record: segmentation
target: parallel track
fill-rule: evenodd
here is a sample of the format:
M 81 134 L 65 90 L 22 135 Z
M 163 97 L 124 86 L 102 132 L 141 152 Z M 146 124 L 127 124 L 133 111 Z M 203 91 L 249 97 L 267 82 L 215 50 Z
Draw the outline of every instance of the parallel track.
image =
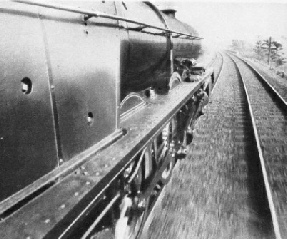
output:
M 261 164 L 262 171 L 264 178 L 264 182 L 268 197 L 269 206 L 271 211 L 274 230 L 277 239 L 287 237 L 287 229 L 286 225 L 287 219 L 287 200 L 286 179 L 287 171 L 286 167 L 287 151 L 287 103 L 275 89 L 260 74 L 244 61 L 236 57 L 232 57 L 241 73 L 242 77 L 248 97 L 249 105 L 249 110 L 251 113 L 255 136 Z

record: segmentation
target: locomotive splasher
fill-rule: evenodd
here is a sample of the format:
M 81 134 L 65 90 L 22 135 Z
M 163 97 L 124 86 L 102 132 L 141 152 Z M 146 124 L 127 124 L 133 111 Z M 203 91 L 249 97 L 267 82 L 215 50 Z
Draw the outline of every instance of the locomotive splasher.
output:
M 0 2 L 0 66 L 1 113 L 0 118 L 0 211 L 1 215 L 0 230 L 1 238 L 87 238 L 104 228 L 111 229 L 117 238 L 136 238 L 140 233 L 141 228 L 159 188 L 168 181 L 179 150 L 187 143 L 186 130 L 196 116 L 200 106 L 200 98 L 196 92 L 202 87 L 209 94 L 212 84 L 212 72 L 205 72 L 197 83 L 184 83 L 192 69 L 190 58 L 197 58 L 199 50 L 199 38 L 192 29 L 175 18 L 165 15 L 149 2 L 61 1 L 46 2 L 18 0 Z

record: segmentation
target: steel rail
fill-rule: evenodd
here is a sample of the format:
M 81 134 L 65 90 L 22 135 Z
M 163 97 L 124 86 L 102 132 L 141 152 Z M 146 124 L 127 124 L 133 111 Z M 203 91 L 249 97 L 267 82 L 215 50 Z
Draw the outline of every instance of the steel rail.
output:
M 167 33 L 168 34 L 177 34 L 188 37 L 192 40 L 200 40 L 204 38 L 197 37 L 189 34 L 178 32 L 172 30 L 159 27 L 145 23 L 135 20 L 123 17 L 116 15 L 107 14 L 99 11 L 93 11 L 85 9 L 72 7 L 70 6 L 63 5 L 57 4 L 51 4 L 38 1 L 30 0 L 12 0 L 12 1 L 25 4 L 38 6 L 41 7 L 48 8 L 65 11 L 69 12 L 82 14 L 86 16 L 85 19 L 88 19 L 92 17 L 101 18 L 105 18 L 115 20 L 123 21 L 140 25 L 146 28 L 151 28 L 163 31 Z
M 279 93 L 268 81 L 268 80 L 265 79 L 260 72 L 253 67 L 244 59 L 238 56 L 234 56 L 236 57 L 242 61 L 256 74 L 265 85 L 267 85 L 267 87 L 271 90 L 274 95 L 276 95 L 276 96 L 284 106 L 286 109 L 287 107 L 287 103 Z
M 250 102 L 251 102 L 249 97 L 246 85 L 240 72 L 239 68 L 237 64 L 232 57 L 228 54 L 227 54 L 233 62 L 239 74 L 239 76 L 243 84 L 245 95 L 247 100 L 249 113 L 251 118 L 254 137 L 255 137 L 256 145 L 260 162 L 265 187 L 267 195 L 269 207 L 270 209 L 272 219 L 273 227 L 276 239 L 282 239 L 281 233 L 280 232 L 278 219 L 273 198 L 270 184 L 269 184 L 267 172 L 265 164 L 263 155 L 263 151 L 260 145 L 259 135 L 255 120 L 255 117 L 253 113 L 252 107 Z

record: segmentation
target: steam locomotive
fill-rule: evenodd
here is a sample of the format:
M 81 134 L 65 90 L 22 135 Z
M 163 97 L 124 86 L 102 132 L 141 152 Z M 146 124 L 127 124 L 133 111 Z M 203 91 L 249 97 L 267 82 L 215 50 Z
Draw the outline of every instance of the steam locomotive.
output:
M 175 161 L 185 154 L 183 149 L 191 140 L 190 129 L 200 110 L 202 99 L 198 92 L 203 90 L 208 96 L 214 82 L 213 71 L 194 67 L 193 59 L 197 59 L 201 51 L 200 37 L 192 27 L 177 20 L 172 9 L 161 11 L 150 2 L 72 1 L 36 1 L 28 0 L 10 1 L 0 2 L 0 95 L 1 99 L 0 114 L 0 238 L 102 238 L 139 238 L 144 223 L 162 188 L 169 181 Z

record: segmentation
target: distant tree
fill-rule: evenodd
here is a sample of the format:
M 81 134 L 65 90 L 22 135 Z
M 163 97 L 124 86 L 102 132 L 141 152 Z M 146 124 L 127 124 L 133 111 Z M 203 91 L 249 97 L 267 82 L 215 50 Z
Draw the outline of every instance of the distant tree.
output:
M 256 54 L 258 60 L 262 60 L 264 58 L 264 54 L 265 52 L 263 48 L 262 47 L 263 42 L 260 40 L 258 40 L 255 45 L 254 50 L 254 51 Z
M 283 48 L 282 44 L 276 41 L 273 41 L 272 43 L 274 47 L 275 48 L 271 49 L 271 56 L 270 56 L 273 62 L 275 62 L 277 66 L 279 66 L 283 64 L 285 59 L 284 57 L 284 53 L 282 52 Z
M 282 51 L 282 44 L 277 41 L 273 40 L 270 36 L 269 39 L 265 40 L 258 40 L 255 45 L 254 50 L 257 55 L 258 59 L 263 60 L 267 58 L 268 65 L 270 62 L 271 61 L 275 62 L 277 66 L 280 65 L 282 65 L 284 62 L 284 54 Z

